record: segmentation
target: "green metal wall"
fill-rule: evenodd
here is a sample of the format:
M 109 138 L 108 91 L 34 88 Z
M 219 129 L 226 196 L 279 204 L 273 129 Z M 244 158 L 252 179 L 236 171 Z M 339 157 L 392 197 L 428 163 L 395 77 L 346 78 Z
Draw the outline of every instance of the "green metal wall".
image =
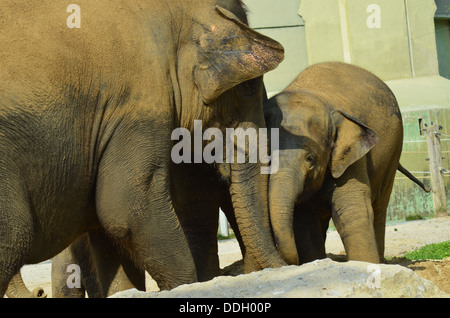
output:
M 443 167 L 448 169 L 450 166 L 450 108 L 434 108 L 403 112 L 404 139 L 402 155 L 400 160 L 401 164 L 415 175 L 420 180 L 430 187 L 430 178 L 428 157 L 427 138 L 426 133 L 422 130 L 432 123 L 437 123 L 443 127 L 440 138 L 443 161 Z M 397 173 L 388 209 L 387 218 L 390 220 L 403 220 L 406 216 L 419 215 L 426 217 L 429 216 L 434 216 L 432 194 L 425 192 L 402 174 L 398 171 Z M 447 206 L 450 206 L 450 170 L 448 173 L 444 173 L 447 195 Z

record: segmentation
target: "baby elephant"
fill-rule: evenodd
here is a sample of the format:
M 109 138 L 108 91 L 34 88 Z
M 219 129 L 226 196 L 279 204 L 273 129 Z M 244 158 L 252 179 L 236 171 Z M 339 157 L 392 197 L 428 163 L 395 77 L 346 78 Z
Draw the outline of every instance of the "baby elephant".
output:
M 379 78 L 367 71 L 352 65 L 332 62 L 314 65 L 303 71 L 284 91 L 270 99 L 265 106 L 265 115 L 268 128 L 279 128 L 279 170 L 270 177 L 269 199 L 271 220 L 277 245 L 281 255 L 289 264 L 298 264 L 325 257 L 325 239 L 329 221 L 331 217 L 340 235 L 349 259 L 376 263 L 383 259 L 386 212 L 402 148 L 403 132 L 401 114 L 395 97 L 391 91 Z

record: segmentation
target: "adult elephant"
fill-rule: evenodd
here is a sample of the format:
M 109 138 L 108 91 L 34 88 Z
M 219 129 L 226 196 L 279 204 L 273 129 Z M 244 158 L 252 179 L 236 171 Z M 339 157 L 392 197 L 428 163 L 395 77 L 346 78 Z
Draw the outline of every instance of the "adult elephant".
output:
M 33 1 L 1 2 L 0 58 L 2 62 L 0 97 L 0 171 L 2 196 L 0 202 L 0 295 L 4 294 L 9 282 L 23 264 L 43 261 L 59 253 L 84 232 L 102 227 L 114 242 L 127 252 L 137 267 L 147 270 L 157 281 L 161 289 L 169 289 L 181 284 L 196 281 L 194 262 L 173 207 L 168 174 L 171 149 L 171 133 L 175 128 L 182 127 L 192 130 L 195 118 L 203 121 L 203 127 L 264 127 L 264 121 L 260 99 L 261 75 L 277 66 L 283 58 L 283 48 L 276 42 L 253 31 L 245 23 L 245 14 L 240 1 L 174 1 L 78 1 L 80 28 L 69 28 L 67 8 L 60 3 L 44 0 L 37 7 Z M 267 207 L 267 176 L 260 174 L 260 163 L 244 164 L 230 163 L 225 177 L 229 182 L 229 190 L 245 244 L 252 254 L 256 268 L 283 266 L 271 237 Z
M 225 182 L 211 166 L 203 164 L 172 164 L 170 168 L 172 192 L 175 208 L 188 241 L 196 265 L 198 280 L 203 281 L 208 280 L 220 274 L 217 244 L 217 227 L 219 206 L 223 209 L 237 236 L 245 259 L 244 265 L 248 268 L 252 264 L 241 237 Z M 327 118 L 325 104 L 310 102 L 315 100 L 312 94 L 299 88 L 289 90 L 289 95 L 282 94 L 264 102 L 267 120 L 270 128 L 280 128 L 281 144 L 290 146 L 281 150 L 281 158 L 285 158 L 292 169 L 300 169 L 309 161 L 304 158 L 307 149 L 315 149 L 310 143 L 309 132 L 304 132 L 300 137 L 290 133 L 285 129 L 309 129 L 309 123 L 315 123 L 314 137 L 317 141 L 316 146 L 328 140 L 318 133 L 322 131 L 328 132 L 327 123 L 322 121 Z M 144 291 L 143 276 L 125 264 L 122 268 L 118 265 L 123 261 L 120 252 L 102 242 L 101 235 L 90 233 L 89 240 L 86 236 L 85 254 L 78 256 L 68 250 L 63 254 L 59 255 L 52 268 L 54 274 L 53 295 L 60 297 L 72 297 L 74 289 L 68 291 L 65 285 L 68 274 L 65 270 L 69 264 L 75 263 L 79 264 L 91 257 L 95 258 L 95 270 L 98 275 L 101 293 L 97 292 L 87 285 L 88 294 L 94 296 L 98 294 L 106 296 L 125 289 L 135 287 Z M 302 204 L 295 204 L 295 231 L 296 245 L 301 263 L 325 257 L 325 239 L 331 211 L 311 209 L 303 212 L 304 207 L 314 206 L 323 195 L 315 195 Z M 321 67 L 329 66 L 331 71 L 337 76 L 344 71 L 361 73 L 358 80 L 362 80 L 365 76 L 379 84 L 379 80 L 369 73 L 351 66 L 338 64 L 323 64 L 307 70 L 312 72 Z M 282 186 L 276 183 L 271 183 L 271 193 L 291 193 L 295 188 L 293 183 L 284 182 Z M 309 190 L 318 182 L 316 173 L 304 185 L 305 191 L 321 191 L 319 190 Z M 377 96 L 372 90 L 361 94 L 359 101 L 363 104 L 368 100 Z M 428 191 L 425 186 L 399 164 L 398 169 L 412 180 Z M 278 177 L 285 177 L 288 170 L 271 175 L 271 179 L 279 181 Z M 398 109 L 394 99 L 390 99 L 384 106 Z M 320 79 L 321 85 L 328 85 L 330 79 L 326 76 Z M 313 86 L 319 79 L 315 77 L 308 78 Z M 384 85 L 380 86 L 388 96 L 392 97 Z M 287 128 L 280 124 L 281 120 L 291 125 Z M 303 176 L 293 175 L 299 181 L 303 181 Z M 313 119 L 318 112 L 324 115 L 317 119 Z M 89 277 L 91 271 L 87 270 L 83 276 Z M 297 197 L 290 197 L 293 205 Z M 306 194 L 299 192 L 303 201 Z M 305 142 L 301 144 L 296 143 L 299 139 Z M 281 187 L 282 191 L 278 192 L 276 187 Z M 326 162 L 327 158 L 321 158 L 322 162 Z M 280 208 L 272 204 L 273 209 Z M 365 80 L 360 83 L 365 87 Z M 328 88 L 332 94 L 335 90 Z M 84 296 L 83 289 L 80 296 Z
M 271 221 L 277 245 L 284 260 L 292 265 L 325 257 L 325 241 L 326 231 L 331 216 L 341 238 L 349 259 L 378 263 L 384 257 L 384 245 L 386 212 L 402 148 L 403 134 L 401 114 L 393 93 L 378 77 L 358 67 L 342 63 L 324 63 L 311 66 L 302 72 L 284 91 L 270 99 L 265 106 L 267 127 L 280 129 L 279 172 L 270 176 L 269 195 Z

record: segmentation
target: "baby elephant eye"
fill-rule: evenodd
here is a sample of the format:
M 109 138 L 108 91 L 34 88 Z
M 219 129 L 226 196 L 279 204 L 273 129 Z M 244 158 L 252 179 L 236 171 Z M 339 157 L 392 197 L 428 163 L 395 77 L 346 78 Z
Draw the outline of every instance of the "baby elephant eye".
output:
M 309 168 L 312 168 L 314 165 L 316 161 L 316 156 L 313 154 L 308 154 L 306 157 L 307 165 L 308 163 Z

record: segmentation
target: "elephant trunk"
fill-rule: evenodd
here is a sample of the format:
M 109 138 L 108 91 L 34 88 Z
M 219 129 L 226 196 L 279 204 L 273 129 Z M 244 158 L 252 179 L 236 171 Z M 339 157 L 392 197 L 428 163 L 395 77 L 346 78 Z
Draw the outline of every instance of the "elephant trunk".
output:
M 294 179 L 293 175 L 299 175 L 281 170 L 270 177 L 269 194 L 269 206 L 271 222 L 276 244 L 278 251 L 284 260 L 291 265 L 299 265 L 299 260 L 295 241 L 293 224 L 294 216 L 294 207 L 296 200 L 303 191 L 303 180 Z
M 21 276 L 20 271 L 12 278 L 12 279 L 9 284 L 8 288 L 6 292 L 6 296 L 9 298 L 46 298 L 48 295 L 44 292 L 43 288 L 39 287 L 34 288 L 33 291 L 29 291 L 27 287 L 25 285 Z
M 32 294 L 32 298 L 47 298 L 47 294 L 45 293 L 43 288 L 41 287 L 37 287 L 33 289 Z
M 268 176 L 260 173 L 260 164 L 231 164 L 231 183 L 229 189 L 238 227 L 245 247 L 245 272 L 272 267 L 280 267 L 286 265 L 280 257 L 276 249 L 271 232 L 269 217 L 267 196 L 268 182 Z

